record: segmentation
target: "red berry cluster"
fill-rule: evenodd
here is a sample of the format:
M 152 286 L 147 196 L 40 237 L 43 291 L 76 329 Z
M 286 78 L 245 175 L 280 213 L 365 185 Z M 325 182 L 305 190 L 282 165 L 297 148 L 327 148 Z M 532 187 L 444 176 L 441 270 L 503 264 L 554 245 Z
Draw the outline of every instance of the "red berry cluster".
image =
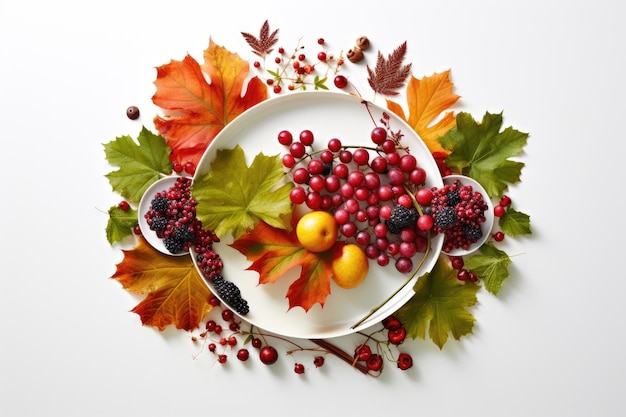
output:
M 499 218 L 505 215 L 508 207 L 511 205 L 511 200 L 509 196 L 503 195 L 500 199 L 498 204 L 494 208 L 494 216 Z M 500 242 L 504 240 L 505 235 L 502 231 L 498 231 L 493 234 L 493 238 L 496 242 Z
M 443 251 L 448 252 L 457 248 L 467 249 L 482 237 L 481 225 L 486 221 L 485 212 L 488 208 L 483 196 L 480 192 L 474 191 L 472 185 L 462 185 L 458 179 L 452 184 L 446 184 L 440 188 L 433 188 L 430 204 L 426 211 L 433 218 L 433 232 L 445 234 Z
M 291 202 L 296 205 L 303 205 L 312 210 L 323 210 L 332 214 L 337 222 L 341 239 L 355 243 L 362 247 L 369 259 L 376 260 L 380 266 L 388 266 L 393 258 L 395 268 L 404 274 L 413 271 L 413 256 L 426 252 L 429 237 L 428 232 L 433 223 L 425 222 L 429 217 L 420 216 L 413 195 L 416 190 L 422 188 L 426 180 L 426 171 L 419 164 L 417 158 L 400 145 L 400 134 L 390 131 L 387 127 L 377 126 L 371 131 L 370 138 L 373 146 L 345 146 L 339 138 L 329 138 L 324 149 L 314 150 L 316 138 L 312 131 L 305 129 L 296 135 L 284 129 L 277 134 L 277 141 L 288 149 L 282 158 L 283 165 L 288 171 L 294 184 L 290 194 Z
M 381 349 L 389 349 L 391 345 L 398 346 L 404 342 L 406 338 L 406 330 L 399 320 L 393 316 L 391 316 L 383 320 L 383 332 L 386 331 L 386 340 L 376 340 L 371 334 L 366 343 L 361 344 L 355 348 L 354 356 L 354 360 L 358 362 L 363 362 L 369 371 L 376 373 L 382 372 L 384 365 L 384 361 L 386 357 L 393 357 L 393 354 L 386 355 Z M 400 352 L 395 360 L 398 368 L 402 370 L 407 370 L 413 366 L 413 360 L 411 355 L 404 352 Z M 372 342 L 377 347 L 375 352 L 372 348 Z
M 318 38 L 316 44 L 316 50 L 309 54 L 303 45 L 298 44 L 292 52 L 288 52 L 282 47 L 277 48 L 277 53 L 271 61 L 276 65 L 276 69 L 270 69 L 264 62 L 258 61 L 253 62 L 254 69 L 265 70 L 270 76 L 264 80 L 275 94 L 280 94 L 285 86 L 289 91 L 298 90 L 305 90 L 309 85 L 316 89 L 328 89 L 326 85 L 329 73 L 336 74 L 344 63 L 344 59 L 341 54 L 337 57 L 326 49 L 326 44 L 324 38 Z

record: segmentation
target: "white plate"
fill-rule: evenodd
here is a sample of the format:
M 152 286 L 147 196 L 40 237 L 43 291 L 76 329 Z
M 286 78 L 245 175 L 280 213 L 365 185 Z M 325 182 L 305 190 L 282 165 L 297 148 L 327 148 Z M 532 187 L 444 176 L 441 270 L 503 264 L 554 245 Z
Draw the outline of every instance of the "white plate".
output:
M 151 246 L 162 253 L 171 256 L 179 256 L 188 255 L 188 252 L 184 251 L 176 254 L 173 254 L 164 246 L 163 239 L 159 238 L 155 232 L 151 230 L 144 215 L 149 211 L 152 201 L 157 192 L 168 190 L 176 183 L 178 176 L 168 176 L 155 181 L 145 192 L 141 198 L 138 210 L 139 214 L 138 218 L 139 226 L 143 236 Z
M 250 307 L 250 311 L 243 319 L 265 330 L 289 337 L 302 338 L 327 338 L 346 335 L 373 325 L 393 313 L 410 299 L 414 293 L 412 289 L 416 279 L 433 268 L 441 251 L 444 236 L 440 235 L 431 240 L 432 249 L 414 279 L 374 314 L 354 328 L 353 326 L 393 293 L 408 279 L 408 275 L 397 272 L 392 264 L 383 268 L 370 260 L 370 271 L 365 281 L 357 288 L 346 290 L 340 288 L 331 282 L 331 294 L 327 297 L 324 307 L 316 303 L 307 313 L 301 306 L 290 309 L 286 294 L 289 286 L 300 274 L 299 268 L 294 269 L 274 283 L 258 285 L 259 277 L 258 272 L 246 270 L 250 265 L 243 254 L 228 245 L 233 240 L 222 236 L 221 241 L 214 246 L 224 262 L 223 276 L 237 285 Z M 266 155 L 282 155 L 286 149 L 276 141 L 278 133 L 286 128 L 296 136 L 304 129 L 309 129 L 315 134 L 316 144 L 324 144 L 333 137 L 341 139 L 344 145 L 372 145 L 370 134 L 375 122 L 379 125 L 383 112 L 389 114 L 391 127 L 394 131 L 400 130 L 404 133 L 403 144 L 409 146 L 412 153 L 427 173 L 426 187 L 443 187 L 443 182 L 437 166 L 429 150 L 411 127 L 392 113 L 373 104 L 369 104 L 370 114 L 360 98 L 343 93 L 314 91 L 291 93 L 266 100 L 243 113 L 221 131 L 209 146 L 198 165 L 196 177 L 207 173 L 218 149 L 232 149 L 238 144 L 244 149 L 248 166 L 258 153 L 262 152 Z

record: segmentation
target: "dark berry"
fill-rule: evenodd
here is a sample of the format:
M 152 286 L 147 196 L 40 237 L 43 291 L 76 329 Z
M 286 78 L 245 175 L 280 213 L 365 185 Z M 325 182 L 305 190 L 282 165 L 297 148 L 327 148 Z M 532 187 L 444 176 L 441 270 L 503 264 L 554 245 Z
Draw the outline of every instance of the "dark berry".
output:
M 170 204 L 170 200 L 166 197 L 162 196 L 156 196 L 151 202 L 151 206 L 154 211 L 160 213 L 164 212 L 168 209 Z
M 435 227 L 442 229 L 447 229 L 455 225 L 458 219 L 456 212 L 453 208 L 449 207 L 445 207 L 435 213 L 434 218 L 434 223 Z
M 462 229 L 467 237 L 474 242 L 479 240 L 482 236 L 482 231 L 480 227 L 475 227 L 472 225 L 463 225 Z
M 391 214 L 389 218 L 386 222 L 388 229 L 389 233 L 397 234 L 404 228 L 414 226 L 416 222 L 418 217 L 418 211 L 414 208 L 407 208 L 401 205 L 397 205 L 393 207 Z
M 132 120 L 136 120 L 139 117 L 140 113 L 139 108 L 135 106 L 131 106 L 127 108 L 126 113 L 127 117 Z

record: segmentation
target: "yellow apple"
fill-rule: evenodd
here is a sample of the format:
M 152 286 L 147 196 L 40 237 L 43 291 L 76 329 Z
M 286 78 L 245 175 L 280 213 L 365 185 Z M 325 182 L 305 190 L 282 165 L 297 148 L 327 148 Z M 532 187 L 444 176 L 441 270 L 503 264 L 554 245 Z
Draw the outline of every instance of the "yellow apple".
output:
M 346 289 L 351 289 L 361 284 L 365 279 L 368 273 L 369 267 L 369 261 L 363 249 L 358 245 L 350 243 L 342 246 L 340 253 L 336 253 L 332 259 L 331 266 L 333 273 L 333 281 L 340 287 Z
M 325 211 L 318 210 L 307 213 L 300 218 L 296 226 L 296 235 L 301 245 L 308 250 L 312 252 L 320 252 L 328 250 L 334 245 L 337 240 L 338 232 L 338 225 L 333 215 Z

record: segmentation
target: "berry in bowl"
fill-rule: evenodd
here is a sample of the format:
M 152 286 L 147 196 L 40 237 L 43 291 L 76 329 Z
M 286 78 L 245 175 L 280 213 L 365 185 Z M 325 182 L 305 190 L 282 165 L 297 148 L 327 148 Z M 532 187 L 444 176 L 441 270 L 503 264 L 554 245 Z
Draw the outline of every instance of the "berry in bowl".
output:
M 444 235 L 443 252 L 451 256 L 462 256 L 471 254 L 479 248 L 489 237 L 494 221 L 493 204 L 484 188 L 476 181 L 469 177 L 461 175 L 450 175 L 443 178 L 444 186 L 433 190 L 433 195 L 427 210 L 433 220 L 432 232 Z

